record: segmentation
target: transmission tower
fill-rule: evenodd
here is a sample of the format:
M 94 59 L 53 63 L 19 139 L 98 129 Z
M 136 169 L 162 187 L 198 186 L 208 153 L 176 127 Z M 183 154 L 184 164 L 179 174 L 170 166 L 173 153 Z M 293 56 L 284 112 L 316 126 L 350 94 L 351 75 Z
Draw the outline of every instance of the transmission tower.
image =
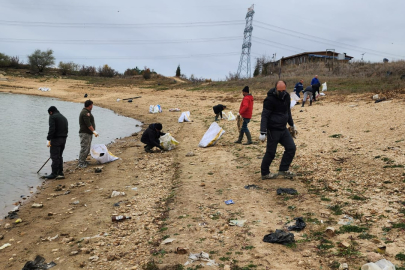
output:
M 251 76 L 250 50 L 251 48 L 251 39 L 253 28 L 252 24 L 253 20 L 254 10 L 254 5 L 247 9 L 249 10 L 248 11 L 245 18 L 246 20 L 246 25 L 244 31 L 244 37 L 242 47 L 242 51 L 238 68 L 237 74 L 239 78 L 244 77 L 250 78 Z

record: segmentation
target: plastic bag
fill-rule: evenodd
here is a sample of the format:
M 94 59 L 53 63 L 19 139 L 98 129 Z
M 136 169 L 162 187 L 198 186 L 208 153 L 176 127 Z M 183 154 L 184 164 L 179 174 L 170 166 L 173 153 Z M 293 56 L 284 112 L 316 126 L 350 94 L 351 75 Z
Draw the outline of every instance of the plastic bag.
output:
M 394 265 L 389 261 L 385 259 L 383 259 L 373 263 L 368 263 L 362 266 L 361 269 L 362 270 L 394 270 L 396 269 Z
M 222 118 L 224 119 L 228 119 L 228 114 L 227 116 L 226 112 L 223 111 L 222 114 Z
M 326 82 L 322 84 L 322 91 L 327 91 L 327 83 Z
M 182 112 L 182 113 L 178 120 L 179 123 L 185 122 L 189 122 L 191 121 L 190 118 L 190 112 L 188 111 L 184 112 Z
M 236 118 L 231 111 L 228 113 L 228 121 L 236 120 Z
M 296 190 L 292 188 L 278 188 L 276 192 L 277 192 L 277 195 L 285 194 L 296 195 L 298 194 L 297 190 Z
M 288 225 L 288 230 L 291 231 L 299 231 L 303 230 L 306 226 L 306 224 L 302 217 L 297 217 L 299 218 L 294 218 L 295 222 L 296 221 L 295 225 L 289 226 Z
M 149 110 L 150 113 L 161 113 L 162 111 L 161 107 L 158 103 L 157 105 L 150 105 Z
M 159 138 L 160 142 L 160 144 L 164 149 L 165 150 L 171 150 L 175 148 L 179 143 L 179 142 L 172 137 L 170 133 L 166 133 L 166 134 L 162 136 Z
M 119 158 L 115 156 L 110 152 L 108 151 L 107 147 L 103 144 L 96 144 L 91 146 L 90 155 L 100 163 L 105 163 L 114 161 L 118 159 Z
M 278 230 L 278 228 L 275 232 L 264 236 L 263 241 L 265 242 L 272 243 L 287 244 L 295 242 L 293 233 L 289 233 L 282 230 Z
M 213 122 L 210 126 L 209 128 L 204 135 L 199 144 L 199 147 L 206 147 L 214 145 L 217 141 L 225 132 L 216 122 Z

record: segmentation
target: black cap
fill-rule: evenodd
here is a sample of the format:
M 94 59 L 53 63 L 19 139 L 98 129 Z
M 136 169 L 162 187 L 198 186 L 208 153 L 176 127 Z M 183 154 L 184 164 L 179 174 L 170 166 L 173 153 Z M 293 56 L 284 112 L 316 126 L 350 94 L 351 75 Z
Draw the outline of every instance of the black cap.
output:
M 53 113 L 58 110 L 57 109 L 55 106 L 51 106 L 50 108 L 49 106 L 48 113 L 52 112 Z
M 155 123 L 154 126 L 157 130 L 162 130 L 162 124 L 160 123 Z
M 242 91 L 243 92 L 249 93 L 249 87 L 247 86 L 245 86 Z

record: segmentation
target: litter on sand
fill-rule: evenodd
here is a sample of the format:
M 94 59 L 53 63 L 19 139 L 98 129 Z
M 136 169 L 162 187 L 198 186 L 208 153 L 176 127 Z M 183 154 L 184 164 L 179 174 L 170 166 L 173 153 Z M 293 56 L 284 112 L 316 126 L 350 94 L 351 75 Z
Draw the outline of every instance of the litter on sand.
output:
M 4 249 L 12 245 L 9 243 L 7 243 L 3 245 L 0 247 L 0 250 Z
M 125 192 L 113 191 L 111 195 L 111 198 L 118 196 L 124 196 L 127 194 L 123 193 Z
M 296 195 L 298 194 L 297 190 L 296 190 L 292 188 L 278 188 L 277 191 L 277 195 L 285 194 Z
M 327 83 L 326 82 L 322 84 L 322 91 L 327 91 Z
M 95 159 L 100 163 L 106 163 L 114 161 L 118 159 L 118 157 L 117 157 L 110 152 L 108 151 L 107 147 L 103 144 L 96 144 L 91 146 L 91 150 L 90 152 L 91 156 Z
M 179 112 L 182 111 L 178 108 L 171 108 L 170 107 L 169 112 Z
M 234 204 L 233 200 L 232 199 L 230 200 L 226 200 L 225 203 L 227 205 Z
M 228 121 L 232 121 L 237 119 L 236 118 L 232 112 L 233 111 L 229 111 L 229 114 L 228 112 L 227 117 Z
M 51 91 L 51 88 L 44 87 L 41 87 L 37 89 L 44 92 Z
M 209 254 L 204 252 L 203 252 L 195 254 L 191 253 L 190 254 L 188 258 L 188 261 L 184 264 L 185 266 L 191 264 L 196 261 L 201 261 L 206 262 L 206 266 L 217 266 L 217 263 L 216 265 L 215 260 L 211 260 L 209 257 Z
M 250 184 L 243 187 L 246 189 L 260 189 L 260 187 L 254 184 Z
M 229 225 L 234 226 L 243 227 L 245 223 L 247 220 L 230 220 Z
M 385 259 L 383 259 L 373 263 L 368 263 L 362 266 L 361 269 L 362 270 L 394 270 L 396 269 L 394 265 L 389 261 Z
M 184 112 L 182 112 L 182 113 L 178 120 L 179 123 L 185 122 L 189 122 L 191 121 L 190 118 L 190 112 L 188 111 Z
M 160 142 L 160 144 L 164 149 L 168 151 L 173 149 L 180 143 L 172 137 L 170 133 L 166 133 L 166 134 L 162 136 L 159 138 Z
M 162 111 L 162 109 L 160 105 L 158 104 L 156 105 L 150 105 L 149 109 L 149 113 L 161 113 Z
M 275 232 L 269 234 L 264 236 L 263 241 L 265 242 L 272 243 L 287 244 L 295 242 L 294 238 L 294 234 L 280 230 L 277 229 Z
M 294 218 L 295 222 L 296 223 L 290 226 L 288 226 L 290 224 L 287 224 L 287 228 L 290 231 L 299 231 L 303 230 L 306 226 L 306 224 L 302 217 L 297 217 L 299 218 Z
M 53 261 L 49 263 L 45 263 L 45 258 L 44 258 L 40 256 L 38 254 L 34 260 L 35 261 L 28 261 L 24 266 L 22 270 L 38 270 L 49 269 L 57 265 L 56 264 Z
M 169 244 L 176 240 L 177 239 L 172 238 L 168 238 L 166 239 L 163 241 L 162 241 L 161 245 L 164 245 Z
M 199 147 L 206 147 L 213 146 L 225 132 L 216 122 L 213 122 L 210 126 L 209 128 L 204 135 L 199 144 Z

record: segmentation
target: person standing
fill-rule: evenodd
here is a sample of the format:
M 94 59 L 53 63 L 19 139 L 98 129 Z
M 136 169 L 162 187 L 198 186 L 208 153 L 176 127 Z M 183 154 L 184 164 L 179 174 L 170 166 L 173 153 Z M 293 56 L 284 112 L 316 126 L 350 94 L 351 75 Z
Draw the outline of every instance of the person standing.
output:
M 314 75 L 316 76 L 311 80 L 311 85 L 313 89 L 313 100 L 316 101 L 316 94 L 314 93 L 318 92 L 319 95 L 319 89 L 321 85 L 319 80 L 318 79 L 318 75 Z
M 243 135 L 246 134 L 247 140 L 247 142 L 243 145 L 248 145 L 252 144 L 252 140 L 250 132 L 248 128 L 248 123 L 250 122 L 252 115 L 253 108 L 253 104 L 254 102 L 253 97 L 249 92 L 249 87 L 245 86 L 242 91 L 243 97 L 243 99 L 240 106 L 239 113 L 242 118 L 243 118 L 243 122 L 242 127 L 240 131 L 238 140 L 233 143 L 237 143 L 240 144 L 242 143 Z
M 268 92 L 263 104 L 263 109 L 261 118 L 260 133 L 259 139 L 263 141 L 267 138 L 266 152 L 261 163 L 261 174 L 262 180 L 271 179 L 281 176 L 284 178 L 293 178 L 296 174 L 288 170 L 295 155 L 296 150 L 296 146 L 290 133 L 286 127 L 287 122 L 292 128 L 294 133 L 296 129 L 291 115 L 290 104 L 290 96 L 286 90 L 286 83 L 283 81 L 278 81 L 275 86 Z M 280 143 L 285 149 L 281 162 L 278 173 L 270 173 L 270 166 L 275 156 L 278 143 Z
M 164 150 L 162 146 L 160 144 L 159 137 L 165 135 L 165 133 L 161 132 L 162 128 L 162 124 L 160 123 L 152 123 L 154 124 L 150 124 L 148 128 L 144 131 L 141 138 L 141 142 L 145 144 L 144 148 L 147 153 L 152 153 L 152 148 L 157 146 L 160 150 Z
M 299 98 L 300 98 L 300 92 L 303 91 L 303 82 L 305 82 L 301 79 L 298 83 L 297 82 L 294 88 L 294 91 Z
M 305 103 L 308 97 L 310 99 L 310 103 L 309 106 L 312 106 L 313 93 L 313 89 L 312 86 L 308 86 L 303 92 L 304 93 L 303 102 L 302 106 L 300 107 L 304 107 Z
M 226 106 L 221 104 L 219 104 L 213 107 L 213 109 L 214 113 L 216 114 L 215 119 L 215 121 L 217 121 L 219 116 L 220 116 L 222 120 L 223 118 L 222 112 L 225 108 L 226 110 Z
M 79 116 L 79 124 L 80 126 L 79 133 L 81 150 L 80 150 L 78 166 L 80 168 L 86 168 L 89 163 L 85 160 L 90 152 L 90 149 L 92 140 L 92 136 L 98 137 L 100 135 L 95 131 L 95 127 L 96 129 L 94 118 L 91 112 L 93 107 L 93 101 L 89 100 L 85 100 L 84 107 L 81 112 Z
M 47 147 L 50 147 L 50 157 L 52 161 L 51 167 L 53 172 L 49 175 L 44 177 L 46 179 L 64 179 L 63 166 L 63 152 L 65 148 L 66 141 L 68 134 L 68 122 L 66 118 L 59 112 L 55 106 L 51 106 L 48 110 L 49 118 L 49 129 L 47 139 Z

